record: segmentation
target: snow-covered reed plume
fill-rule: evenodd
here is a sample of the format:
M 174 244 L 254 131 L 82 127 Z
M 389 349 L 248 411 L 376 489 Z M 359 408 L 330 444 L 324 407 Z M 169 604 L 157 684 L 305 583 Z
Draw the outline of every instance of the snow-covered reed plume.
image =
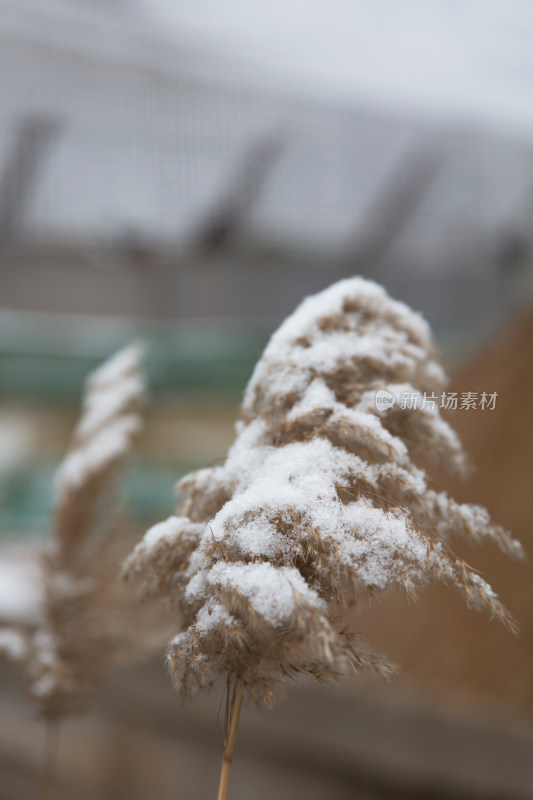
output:
M 305 300 L 274 334 L 257 365 L 246 390 L 236 439 L 224 464 L 190 474 L 178 486 L 185 496 L 174 517 L 150 529 L 128 560 L 125 574 L 140 579 L 148 595 L 160 595 L 180 610 L 181 628 L 169 646 L 168 661 L 177 683 L 185 695 L 222 674 L 246 698 L 269 705 L 287 678 L 305 672 L 326 680 L 364 667 L 387 673 L 388 664 L 367 651 L 340 623 L 341 611 L 354 604 L 361 594 L 373 594 L 397 583 L 412 594 L 429 580 L 440 579 L 461 592 L 470 608 L 485 609 L 511 626 L 511 619 L 489 584 L 446 546 L 449 536 L 458 533 L 471 539 L 492 538 L 508 553 L 520 555 L 520 546 L 481 507 L 459 503 L 430 485 L 423 465 L 431 461 L 456 472 L 464 470 L 465 460 L 457 436 L 439 414 L 438 406 L 417 410 L 396 404 L 378 412 L 375 402 L 376 391 L 384 389 L 397 396 L 402 392 L 440 392 L 446 377 L 437 361 L 427 323 L 404 304 L 391 300 L 380 286 L 358 277 L 337 283 L 321 293 Z
M 123 618 L 128 606 L 123 588 L 117 580 L 117 563 L 121 555 L 120 540 L 121 532 L 116 503 L 119 470 L 141 425 L 141 410 L 145 389 L 141 366 L 142 348 L 134 344 L 117 353 L 87 379 L 82 414 L 74 433 L 71 449 L 56 475 L 53 540 L 43 559 L 44 604 L 42 625 L 29 643 L 26 653 L 30 692 L 43 716 L 51 720 L 60 718 L 77 709 L 125 645 L 124 635 L 130 623 Z

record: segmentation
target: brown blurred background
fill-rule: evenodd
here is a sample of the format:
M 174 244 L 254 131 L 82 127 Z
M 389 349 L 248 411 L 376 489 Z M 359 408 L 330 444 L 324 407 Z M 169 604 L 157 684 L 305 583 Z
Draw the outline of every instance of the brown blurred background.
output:
M 309 0 L 308 4 L 202 0 L 192 5 L 161 0 L 0 0 L 0 623 L 35 626 L 40 600 L 36 553 L 48 534 L 54 472 L 69 442 L 85 374 L 133 337 L 147 340 L 150 392 L 146 428 L 127 476 L 124 497 L 131 510 L 133 537 L 174 510 L 174 482 L 187 471 L 225 457 L 243 388 L 268 336 L 303 296 L 354 273 L 374 279 L 427 316 L 451 376 L 449 391 L 499 393 L 495 409 L 449 412 L 475 467 L 464 484 L 434 474 L 458 499 L 481 503 L 533 553 L 531 501 L 533 454 L 533 53 L 533 12 L 526 2 L 380 3 Z M 290 688 L 288 699 L 269 712 L 245 712 L 231 787 L 231 798 L 533 798 L 533 599 L 531 563 L 513 564 L 489 545 L 470 550 L 458 541 L 452 545 L 487 577 L 521 625 L 517 638 L 474 611 L 447 589 L 431 586 L 415 603 L 394 592 L 350 615 L 350 624 L 403 668 L 391 684 L 355 677 L 332 690 L 306 683 Z M 67 724 L 62 736 L 56 798 L 118 800 L 215 797 L 220 755 L 219 709 L 223 686 L 183 708 L 174 700 L 161 654 L 113 675 L 94 699 L 88 716 Z M 39 795 L 44 731 L 32 716 L 16 666 L 2 663 L 0 667 L 0 798 L 33 798 Z

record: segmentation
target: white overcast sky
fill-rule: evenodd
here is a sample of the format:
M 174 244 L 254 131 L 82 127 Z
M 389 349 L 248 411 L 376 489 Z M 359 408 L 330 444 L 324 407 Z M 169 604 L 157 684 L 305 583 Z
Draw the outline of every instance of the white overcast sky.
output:
M 166 32 L 192 44 L 210 48 L 215 54 L 227 54 L 283 80 L 285 85 L 320 94 L 345 98 L 413 106 L 442 114 L 481 119 L 533 133 L 533 0 L 193 0 L 141 0 L 145 14 L 164 24 Z

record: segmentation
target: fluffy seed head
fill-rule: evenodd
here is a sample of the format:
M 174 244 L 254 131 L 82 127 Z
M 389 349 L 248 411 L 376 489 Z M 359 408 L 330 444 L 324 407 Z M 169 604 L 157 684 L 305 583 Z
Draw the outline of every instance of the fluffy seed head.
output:
M 150 530 L 127 562 L 125 574 L 140 577 L 148 594 L 162 596 L 180 610 L 181 629 L 170 645 L 168 657 L 171 670 L 185 695 L 220 673 L 238 679 L 251 699 L 269 704 L 287 677 L 307 672 L 321 679 L 334 678 L 353 669 L 368 668 L 387 674 L 391 665 L 371 654 L 338 623 L 340 610 L 354 604 L 361 593 L 374 594 L 396 583 L 412 593 L 429 580 L 439 579 L 458 589 L 472 608 L 485 608 L 509 625 L 512 620 L 489 585 L 465 563 L 453 555 L 445 542 L 455 532 L 475 540 L 489 536 L 510 554 L 520 555 L 520 545 L 490 519 L 485 509 L 457 502 L 429 485 L 425 469 L 429 461 L 458 472 L 465 470 L 465 459 L 458 438 L 434 406 L 419 410 L 394 405 L 378 411 L 375 401 L 377 391 L 439 392 L 445 384 L 445 375 L 436 358 L 427 322 L 403 304 L 392 300 L 380 286 L 358 277 L 337 283 L 316 296 L 306 299 L 273 335 L 255 369 L 245 393 L 236 439 L 224 464 L 187 475 L 179 486 L 185 497 L 174 517 Z
M 141 370 L 142 348 L 135 343 L 116 354 L 88 378 L 86 385 L 81 418 L 75 430 L 71 447 L 56 476 L 53 535 L 50 547 L 43 559 L 44 607 L 44 623 L 28 643 L 25 659 L 29 676 L 30 692 L 41 714 L 48 718 L 57 718 L 76 710 L 110 665 L 128 645 L 123 634 L 129 629 L 123 613 L 132 606 L 116 577 L 121 556 L 122 531 L 116 511 L 116 492 L 120 468 L 141 425 L 141 409 L 146 388 Z

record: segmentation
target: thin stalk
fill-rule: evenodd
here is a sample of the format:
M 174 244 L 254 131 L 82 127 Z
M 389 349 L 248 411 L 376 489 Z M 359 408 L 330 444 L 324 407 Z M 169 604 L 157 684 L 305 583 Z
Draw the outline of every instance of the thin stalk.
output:
M 227 713 L 229 721 L 229 728 L 226 733 L 224 745 L 224 753 L 221 771 L 219 788 L 217 800 L 227 800 L 227 796 L 233 756 L 235 748 L 240 715 L 243 700 L 242 691 L 239 682 L 235 681 L 232 686 L 228 681 L 227 709 Z
M 56 779 L 59 743 L 59 735 L 60 723 L 57 721 L 47 721 L 45 731 L 42 783 L 42 794 L 43 800 L 53 800 Z

